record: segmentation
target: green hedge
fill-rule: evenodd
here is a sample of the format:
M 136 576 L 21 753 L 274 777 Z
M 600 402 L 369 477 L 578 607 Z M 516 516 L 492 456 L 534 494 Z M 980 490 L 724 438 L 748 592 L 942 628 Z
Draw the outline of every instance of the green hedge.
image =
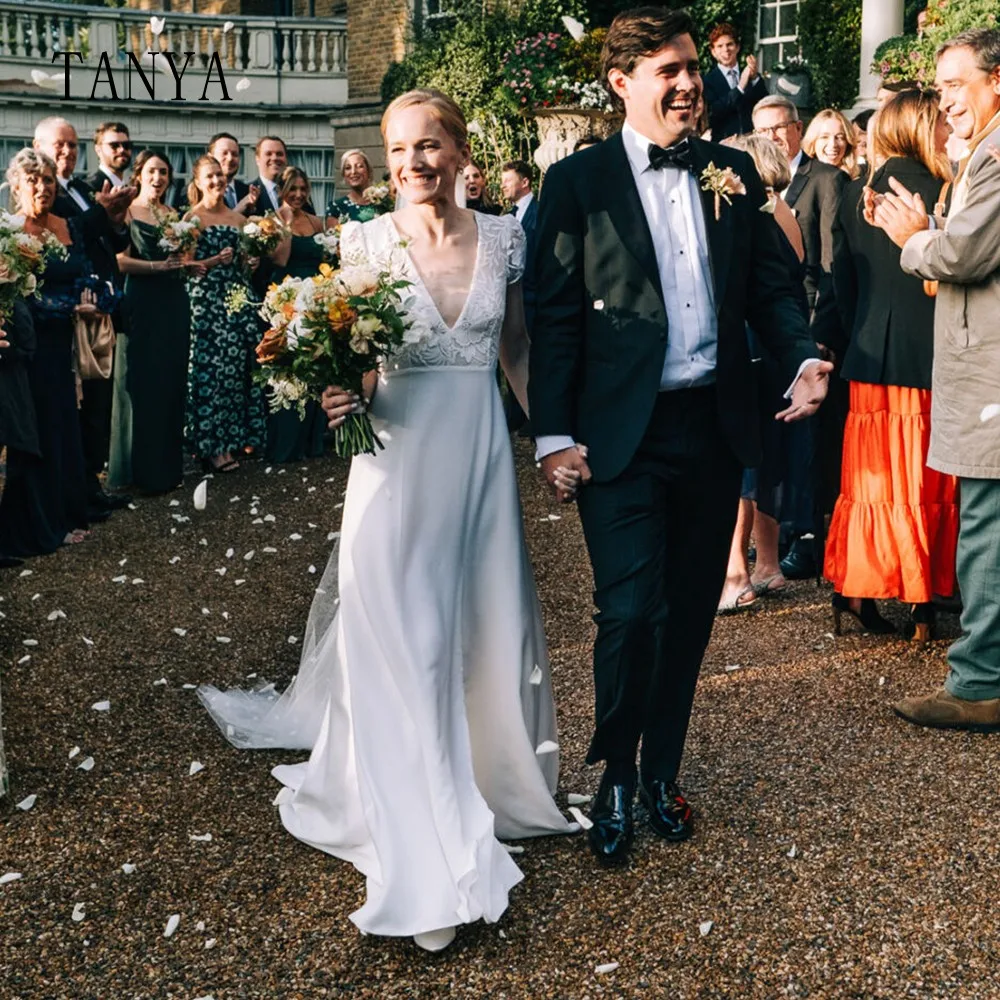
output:
M 816 109 L 829 107 L 848 108 L 852 106 L 858 94 L 859 85 L 862 0 L 802 0 L 799 17 L 799 34 L 803 57 L 809 67 L 813 88 L 813 101 Z

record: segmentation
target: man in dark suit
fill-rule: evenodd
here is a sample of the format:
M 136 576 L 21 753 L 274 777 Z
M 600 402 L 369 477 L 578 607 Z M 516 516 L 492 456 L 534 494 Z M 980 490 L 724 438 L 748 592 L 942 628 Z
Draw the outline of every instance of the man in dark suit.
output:
M 805 252 L 805 288 L 812 319 L 813 337 L 831 339 L 830 324 L 837 325 L 838 319 L 833 297 L 832 267 L 833 255 L 833 228 L 848 178 L 845 172 L 809 157 L 801 148 L 803 128 L 794 102 L 775 94 L 758 102 L 753 115 L 755 131 L 772 139 L 784 153 L 792 172 L 792 181 L 781 195 L 796 215 L 803 237 Z M 786 444 L 789 458 L 783 500 L 782 520 L 787 526 L 791 544 L 780 566 L 787 579 L 813 578 L 818 570 L 818 552 L 826 490 L 820 487 L 826 480 L 838 478 L 840 429 L 832 406 L 826 406 L 822 420 L 790 430 Z M 833 391 L 842 412 L 846 386 L 838 380 Z
M 607 762 L 591 814 L 590 846 L 601 862 L 624 861 L 632 840 L 637 748 L 642 744 L 638 783 L 654 832 L 669 841 L 683 840 L 692 833 L 692 812 L 676 784 L 700 664 L 714 621 L 738 506 L 742 470 L 760 459 L 758 406 L 745 326 L 749 321 L 786 375 L 791 402 L 779 417 L 793 421 L 813 414 L 826 393 L 829 365 L 818 359 L 790 282 L 773 217 L 759 211 L 767 196 L 748 155 L 692 137 L 702 90 L 692 20 L 686 12 L 646 6 L 617 16 L 606 37 L 603 59 L 609 89 L 626 116 L 622 132 L 551 167 L 544 183 L 538 219 L 537 302 L 531 345 L 529 391 L 530 413 L 543 472 L 560 501 L 575 495 L 566 475 L 580 476 L 579 510 L 594 574 L 598 632 L 594 650 L 596 724 L 587 762 Z M 715 177 L 715 190 L 701 190 Z
M 747 134 L 753 130 L 752 113 L 755 105 L 767 95 L 766 85 L 759 73 L 756 57 L 752 54 L 747 57 L 744 69 L 740 72 L 738 62 L 740 46 L 734 26 L 724 21 L 714 28 L 709 37 L 711 53 L 717 64 L 704 76 L 704 96 L 708 109 L 712 141 L 720 142 L 729 136 Z
M 207 152 L 218 160 L 223 170 L 227 183 L 224 199 L 227 206 L 238 211 L 244 211 L 253 199 L 247 199 L 250 189 L 249 185 L 236 177 L 241 165 L 241 152 L 239 143 L 235 136 L 225 131 L 212 136 L 207 146 Z
M 67 219 L 84 214 L 111 188 L 128 190 L 123 174 L 131 159 L 131 147 L 125 127 L 117 123 L 106 123 L 97 130 L 94 140 L 102 166 L 87 182 L 73 176 L 78 156 L 78 136 L 73 126 L 61 117 L 50 117 L 40 121 L 35 129 L 33 148 L 51 157 L 56 165 L 58 189 L 53 205 L 54 214 Z M 95 522 L 108 512 L 126 507 L 132 499 L 126 495 L 105 493 L 98 479 L 108 461 L 113 390 L 113 379 L 87 379 L 82 382 L 83 394 L 80 409 L 81 430 L 86 470 L 89 514 Z M 120 286 L 121 278 L 116 255 L 129 247 L 129 236 L 127 227 L 114 228 L 110 239 L 101 239 L 93 248 L 94 258 L 92 262 L 100 277 Z M 116 330 L 122 330 L 120 312 L 116 310 L 111 319 Z M 113 185 L 112 177 L 120 182 Z

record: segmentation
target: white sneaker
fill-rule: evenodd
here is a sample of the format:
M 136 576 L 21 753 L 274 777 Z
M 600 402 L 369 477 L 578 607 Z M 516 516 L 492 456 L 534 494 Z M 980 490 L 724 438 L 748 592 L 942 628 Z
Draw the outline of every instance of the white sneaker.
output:
M 430 952 L 438 952 L 444 950 L 456 939 L 456 928 L 452 926 L 423 933 L 415 934 L 412 938 L 418 947 Z

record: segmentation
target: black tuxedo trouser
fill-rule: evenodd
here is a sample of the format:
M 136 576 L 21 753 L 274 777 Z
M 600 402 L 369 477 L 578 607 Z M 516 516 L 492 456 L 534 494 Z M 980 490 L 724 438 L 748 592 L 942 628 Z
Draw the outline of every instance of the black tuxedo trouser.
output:
M 113 378 L 103 379 L 82 380 L 83 396 L 79 411 L 86 477 L 86 488 L 88 499 L 101 494 L 100 476 L 109 458 L 112 405 L 114 388 Z
M 594 650 L 596 725 L 587 761 L 633 766 L 641 739 L 641 773 L 648 779 L 674 780 L 679 768 L 701 661 L 710 636 L 724 580 L 739 501 L 742 469 L 720 430 L 715 386 L 660 393 L 643 440 L 627 469 L 611 482 L 589 485 L 580 492 L 578 506 L 594 574 L 597 634 Z

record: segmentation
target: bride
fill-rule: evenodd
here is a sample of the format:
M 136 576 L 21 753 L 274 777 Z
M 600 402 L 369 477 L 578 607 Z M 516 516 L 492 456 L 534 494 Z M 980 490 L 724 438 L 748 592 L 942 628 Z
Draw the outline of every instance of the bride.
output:
M 365 384 L 373 421 L 386 450 L 352 460 L 340 541 L 313 602 L 299 674 L 284 695 L 202 688 L 199 695 L 234 745 L 310 748 L 309 761 L 271 772 L 284 786 L 277 800 L 285 829 L 307 844 L 353 863 L 367 878 L 367 902 L 350 917 L 363 933 L 414 937 L 419 946 L 438 951 L 452 942 L 458 924 L 498 920 L 522 875 L 499 840 L 574 831 L 553 802 L 558 766 L 549 667 L 531 569 L 525 546 L 513 462 L 495 371 L 498 358 L 521 405 L 526 407 L 527 347 L 521 288 L 526 246 L 516 219 L 477 214 L 456 204 L 456 183 L 469 159 L 466 125 L 458 105 L 439 91 L 417 90 L 395 99 L 381 123 L 391 175 L 406 207 L 366 223 L 347 223 L 340 236 L 343 261 L 386 263 L 409 284 L 402 304 L 421 339 L 404 347 Z M 332 386 L 323 398 L 332 427 L 364 402 Z M 573 473 L 563 472 L 563 487 L 575 490 Z

